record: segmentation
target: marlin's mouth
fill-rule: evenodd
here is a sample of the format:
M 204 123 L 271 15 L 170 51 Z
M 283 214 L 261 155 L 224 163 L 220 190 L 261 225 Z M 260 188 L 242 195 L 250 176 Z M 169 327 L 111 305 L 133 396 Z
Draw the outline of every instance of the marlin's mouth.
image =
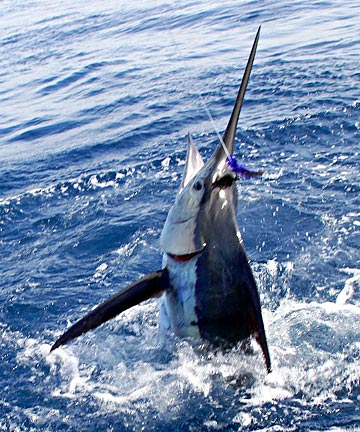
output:
M 193 252 L 188 254 L 180 255 L 172 254 L 168 252 L 167 255 L 172 259 L 175 261 L 183 263 L 184 262 L 190 261 L 191 259 L 200 254 L 203 252 L 205 247 L 204 248 L 198 251 Z

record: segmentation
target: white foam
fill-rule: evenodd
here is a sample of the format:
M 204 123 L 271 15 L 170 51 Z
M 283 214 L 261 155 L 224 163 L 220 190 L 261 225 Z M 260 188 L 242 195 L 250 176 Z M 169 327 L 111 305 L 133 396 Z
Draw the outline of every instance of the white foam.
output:
M 31 368 L 29 379 L 36 382 L 39 371 L 37 365 L 43 363 L 50 367 L 44 379 L 52 397 L 74 400 L 91 397 L 103 413 L 120 412 L 140 416 L 143 409 L 170 418 L 178 416 L 178 411 L 190 397 L 199 402 L 205 400 L 227 410 L 230 399 L 236 397 L 240 408 L 237 414 L 232 413 L 230 418 L 231 423 L 251 426 L 256 420 L 256 412 L 266 404 L 285 401 L 289 398 L 299 398 L 307 405 L 322 404 L 337 397 L 338 392 L 358 386 L 360 380 L 359 343 L 360 325 L 360 309 L 356 304 L 327 302 L 322 304 L 315 302 L 307 303 L 288 298 L 283 300 L 275 311 L 264 310 L 264 318 L 272 361 L 273 372 L 267 375 L 259 347 L 254 342 L 255 356 L 247 356 L 239 350 L 223 353 L 211 353 L 170 336 L 165 340 L 159 335 L 157 324 L 157 306 L 155 302 L 146 303 L 128 310 L 100 332 L 94 332 L 65 347 L 61 347 L 50 354 L 50 345 L 37 338 L 26 339 L 20 333 L 12 333 L 5 327 L 0 327 L 3 338 L 18 346 L 17 362 Z M 26 414 L 37 424 L 52 413 L 30 411 Z M 356 269 L 345 269 L 351 279 L 358 275 Z M 162 359 L 164 351 L 170 353 L 167 360 Z M 98 266 L 105 271 L 103 263 Z
M 96 281 L 98 281 L 105 278 L 106 274 L 107 273 L 105 273 L 108 268 L 108 264 L 106 263 L 102 263 L 97 267 L 93 277 Z
M 99 188 L 116 187 L 117 184 L 116 181 L 111 180 L 109 181 L 99 181 L 98 177 L 96 175 L 92 175 L 94 176 L 91 176 L 89 182 L 92 186 L 92 187 Z
M 165 394 L 173 400 L 179 398 L 179 390 L 187 388 L 208 398 L 215 386 L 213 376 L 221 376 L 224 381 L 223 385 L 234 377 L 249 373 L 256 377 L 255 385 L 250 388 L 251 398 L 246 397 L 242 402 L 251 406 L 288 398 L 302 391 L 314 403 L 320 403 L 333 395 L 340 389 L 360 379 L 360 365 L 344 360 L 356 346 L 360 329 L 360 309 L 353 305 L 340 305 L 333 303 L 319 304 L 314 302 L 309 304 L 287 300 L 270 317 L 271 322 L 267 325 L 274 372 L 268 375 L 265 374 L 262 358 L 259 354 L 255 363 L 253 357 L 248 357 L 237 351 L 226 354 L 200 355 L 186 342 L 179 342 L 174 346 L 176 357 L 169 363 L 161 366 L 139 360 L 130 368 L 123 363 L 116 363 L 116 355 L 104 373 L 113 386 L 110 390 L 104 382 L 92 380 L 91 371 L 101 359 L 94 356 L 94 351 L 87 360 L 94 358 L 85 370 L 80 370 L 78 358 L 70 348 L 60 349 L 53 359 L 54 364 L 52 372 L 58 370 L 63 378 L 62 388 L 53 393 L 63 397 L 71 397 L 79 393 L 89 392 L 103 402 L 120 405 L 124 407 L 142 398 L 146 398 L 151 405 L 158 406 L 158 398 Z M 316 339 L 321 336 L 315 333 L 317 326 L 324 326 L 334 338 L 334 350 L 329 352 L 327 345 L 322 346 Z M 140 313 L 148 313 L 154 310 L 154 305 L 147 305 L 145 310 L 135 309 L 123 319 L 136 322 Z M 137 340 L 141 344 L 158 343 L 149 330 L 150 341 Z M 117 336 L 114 342 L 116 346 L 122 336 Z M 348 337 L 348 343 L 344 345 L 342 341 L 344 337 Z M 101 349 L 102 354 L 106 355 L 106 349 Z M 103 340 L 98 342 L 106 345 L 107 341 Z M 162 388 L 159 396 L 158 385 Z M 295 333 L 298 327 L 301 333 Z
M 94 174 L 89 177 L 88 175 L 82 174 L 77 177 L 68 179 L 56 184 L 28 189 L 24 191 L 20 194 L 2 198 L 0 200 L 0 206 L 8 207 L 11 203 L 20 204 L 23 199 L 28 197 L 47 196 L 52 196 L 58 193 L 66 196 L 70 191 L 72 189 L 79 191 L 83 191 L 88 188 L 95 189 L 114 188 L 118 188 L 118 181 L 123 179 L 125 177 L 132 176 L 135 172 L 135 168 L 129 168 L 126 173 L 116 172 L 114 180 L 102 180 L 102 174 Z
M 171 159 L 170 157 L 167 157 L 162 160 L 161 164 L 164 170 L 168 170 L 170 165 Z
M 360 286 L 360 270 L 358 269 L 354 269 L 346 268 L 342 270 L 342 271 L 349 274 L 353 274 L 353 276 L 349 278 L 345 281 L 344 287 L 337 297 L 336 302 L 339 305 L 345 305 L 348 301 L 352 299 L 354 295 L 356 286 Z
M 269 260 L 267 263 L 267 268 L 269 272 L 272 277 L 276 277 L 278 270 L 278 264 L 276 260 Z

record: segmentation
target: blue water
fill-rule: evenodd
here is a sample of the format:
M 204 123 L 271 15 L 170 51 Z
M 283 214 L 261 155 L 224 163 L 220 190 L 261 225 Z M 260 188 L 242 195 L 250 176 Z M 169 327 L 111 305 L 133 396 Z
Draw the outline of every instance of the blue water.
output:
M 357 1 L 241 1 L 217 0 L 126 2 L 4 0 L 0 4 L 0 319 L 0 430 L 7 431 L 325 431 L 360 430 L 360 186 L 360 90 L 360 7 Z M 50 345 L 74 321 L 122 287 L 146 273 L 162 267 L 158 238 L 180 182 L 186 151 L 186 135 L 189 131 L 206 159 L 217 145 L 217 136 L 203 106 L 209 107 L 219 131 L 224 130 L 256 30 L 263 24 L 258 51 L 240 121 L 236 147 L 237 158 L 251 168 L 266 170 L 261 179 L 239 181 L 239 223 L 259 288 L 274 372 L 266 376 L 260 353 L 250 359 L 237 350 L 224 354 L 206 353 L 174 336 L 165 337 L 159 330 L 156 300 L 137 306 L 102 327 L 49 355 Z

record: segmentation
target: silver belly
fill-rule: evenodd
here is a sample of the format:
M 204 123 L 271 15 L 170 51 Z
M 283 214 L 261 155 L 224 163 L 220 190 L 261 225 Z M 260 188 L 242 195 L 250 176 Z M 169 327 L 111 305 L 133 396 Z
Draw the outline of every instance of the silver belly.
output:
M 163 265 L 167 267 L 169 275 L 169 289 L 165 292 L 161 298 L 160 311 L 160 325 L 162 329 L 171 330 L 180 337 L 189 337 L 200 338 L 200 335 L 196 313 L 196 299 L 195 295 L 196 275 L 196 269 L 197 259 L 194 258 L 186 262 L 177 262 L 164 254 Z

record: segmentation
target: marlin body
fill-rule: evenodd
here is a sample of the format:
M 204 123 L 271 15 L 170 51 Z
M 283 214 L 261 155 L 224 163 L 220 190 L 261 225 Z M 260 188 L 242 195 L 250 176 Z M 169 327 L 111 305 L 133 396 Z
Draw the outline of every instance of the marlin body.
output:
M 168 214 L 160 239 L 160 244 L 164 253 L 163 268 L 144 277 L 128 286 L 97 307 L 67 330 L 53 345 L 52 350 L 107 321 L 127 309 L 149 298 L 161 296 L 160 305 L 160 323 L 163 328 L 171 330 L 180 337 L 193 338 L 206 341 L 216 347 L 222 346 L 229 347 L 254 336 L 262 350 L 267 369 L 271 370 L 270 356 L 267 345 L 259 297 L 255 281 L 244 249 L 241 235 L 236 221 L 237 197 L 236 181 L 238 177 L 237 173 L 228 162 L 228 157 L 232 154 L 237 125 L 259 38 L 259 27 L 250 55 L 230 119 L 222 139 L 209 161 L 205 164 L 189 135 L 187 158 L 182 182 L 174 203 Z M 260 174 L 245 170 L 248 177 Z

